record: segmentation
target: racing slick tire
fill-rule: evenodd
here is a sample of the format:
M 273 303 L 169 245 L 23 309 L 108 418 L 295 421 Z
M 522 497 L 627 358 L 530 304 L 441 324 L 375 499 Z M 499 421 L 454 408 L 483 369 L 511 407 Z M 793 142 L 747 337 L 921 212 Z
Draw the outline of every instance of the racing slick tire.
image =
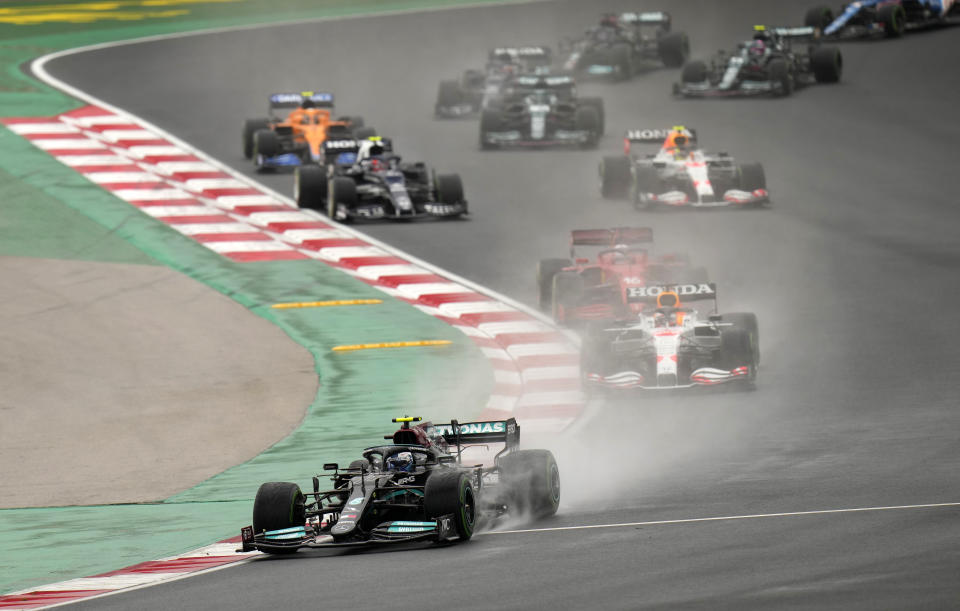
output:
M 778 58 L 770 61 L 768 69 L 769 80 L 773 83 L 779 83 L 780 87 L 775 95 L 786 97 L 790 96 L 793 92 L 794 88 L 794 81 L 793 76 L 790 72 L 789 67 L 786 61 Z
M 657 194 L 662 192 L 662 182 L 655 168 L 644 166 L 635 166 L 631 168 L 631 179 L 630 198 L 636 211 L 642 211 L 650 210 L 654 204 L 651 201 L 644 199 L 644 194 L 650 193 Z
M 596 108 L 591 106 L 581 106 L 576 109 L 574 120 L 575 129 L 579 131 L 586 131 L 591 134 L 589 139 L 583 143 L 583 148 L 591 148 L 596 146 L 601 135 L 601 128 L 600 115 Z
M 565 268 L 573 265 L 570 259 L 552 258 L 538 261 L 536 272 L 536 280 L 538 288 L 538 306 L 541 311 L 547 311 L 552 310 L 553 277 Z
M 253 156 L 254 143 L 253 139 L 256 132 L 263 129 L 269 129 L 270 122 L 269 119 L 261 118 L 263 119 L 249 119 L 244 122 L 242 133 L 242 146 L 243 154 L 246 159 L 251 159 Z
M 567 318 L 567 312 L 575 307 L 583 294 L 584 284 L 582 277 L 576 271 L 561 271 L 553 275 L 551 291 L 551 313 L 555 321 L 562 324 Z
M 818 47 L 811 53 L 810 60 L 810 65 L 817 83 L 835 83 L 839 81 L 841 77 L 843 65 L 842 56 L 840 50 L 836 47 L 832 46 Z
M 560 495 L 560 479 L 558 466 L 552 453 L 548 450 L 518 450 L 505 455 L 497 461 L 503 493 L 502 498 L 507 506 L 508 512 L 538 519 L 554 515 L 559 507 Z
M 805 26 L 817 28 L 821 31 L 830 25 L 834 20 L 834 15 L 832 9 L 825 5 L 821 5 L 809 9 L 806 13 L 804 22 Z
M 901 4 L 887 4 L 878 8 L 877 15 L 878 22 L 883 25 L 884 33 L 887 38 L 896 38 L 902 36 L 904 32 L 906 19 L 906 14 L 905 10 Z
M 606 156 L 601 159 L 598 170 L 599 171 L 601 196 L 606 199 L 618 199 L 626 197 L 629 193 L 631 181 L 631 158 L 621 155 L 619 156 Z
M 659 38 L 658 43 L 658 55 L 665 66 L 669 68 L 678 68 L 684 65 L 690 54 L 690 44 L 688 36 L 682 32 L 671 32 Z
M 708 71 L 706 63 L 701 60 L 694 60 L 686 63 L 683 67 L 681 75 L 681 81 L 684 83 L 701 83 L 707 79 Z
M 304 525 L 306 520 L 305 515 L 305 498 L 299 486 L 295 483 L 283 482 L 269 482 L 261 485 L 256 494 L 253 511 L 253 527 L 254 533 L 283 529 Z M 281 554 L 297 552 L 295 547 L 291 549 L 263 550 L 269 553 Z
M 485 136 L 489 132 L 493 132 L 502 131 L 503 127 L 503 121 L 499 113 L 495 110 L 488 110 L 486 109 L 482 111 L 480 119 L 480 136 L 479 140 L 481 149 L 488 150 L 498 148 L 497 144 L 487 142 Z
M 252 156 L 257 156 L 262 155 L 265 157 L 273 157 L 281 152 L 280 140 L 278 136 L 272 129 L 260 129 L 253 133 L 253 147 Z
M 440 82 L 438 89 L 438 93 L 435 108 L 435 114 L 442 115 L 441 108 L 456 106 L 462 103 L 462 97 L 460 85 L 457 80 L 445 80 Z
M 377 137 L 377 132 L 375 128 L 368 126 L 362 126 L 354 129 L 354 138 L 358 140 L 365 140 L 369 138 Z
M 580 106 L 587 107 L 591 107 L 595 109 L 599 118 L 599 133 L 601 136 L 605 134 L 605 112 L 603 99 L 599 97 L 581 97 L 578 101 Z
M 620 44 L 613 47 L 610 53 L 609 58 L 610 65 L 614 66 L 614 80 L 620 81 L 629 79 L 633 77 L 634 73 L 632 50 L 629 44 Z
M 477 506 L 472 482 L 470 476 L 465 472 L 453 469 L 439 469 L 432 472 L 426 482 L 424 490 L 424 508 L 427 518 L 436 518 L 452 514 L 454 518 L 454 526 L 460 541 L 467 541 L 473 536 L 477 515 Z
M 458 204 L 463 202 L 463 182 L 460 178 L 460 174 L 437 174 L 437 200 L 442 204 Z
M 335 218 L 338 206 L 342 205 L 348 208 L 353 207 L 358 201 L 356 187 L 356 183 L 350 178 L 337 176 L 329 184 L 327 213 L 331 218 Z M 345 223 L 351 221 L 349 216 L 343 220 Z
M 294 168 L 294 199 L 300 208 L 323 210 L 327 199 L 328 183 L 325 166 L 316 165 L 305 165 Z
M 759 163 L 741 164 L 738 169 L 739 183 L 739 188 L 745 191 L 754 191 L 758 189 L 766 189 L 766 185 L 765 172 L 763 166 Z

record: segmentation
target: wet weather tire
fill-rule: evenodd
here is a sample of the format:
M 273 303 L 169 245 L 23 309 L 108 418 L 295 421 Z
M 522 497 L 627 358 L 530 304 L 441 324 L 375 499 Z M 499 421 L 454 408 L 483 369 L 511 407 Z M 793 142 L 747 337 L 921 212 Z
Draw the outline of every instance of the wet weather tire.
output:
M 254 152 L 254 143 L 253 139 L 256 132 L 260 130 L 269 128 L 269 119 L 250 119 L 245 121 L 242 131 L 242 146 L 243 154 L 246 159 L 252 159 Z
M 592 147 L 596 146 L 601 133 L 600 116 L 596 108 L 591 106 L 583 106 L 576 109 L 574 121 L 576 130 L 589 132 L 590 136 L 588 140 L 584 143 L 584 147 Z
M 550 311 L 552 302 L 553 279 L 556 274 L 562 271 L 563 268 L 571 266 L 572 262 L 568 259 L 553 258 L 541 260 L 537 265 L 536 278 L 538 289 L 538 306 L 543 311 Z
M 436 188 L 438 201 L 443 204 L 453 205 L 464 202 L 464 191 L 461 178 L 458 174 L 450 174 L 448 175 L 437 175 L 436 182 Z
M 269 482 L 261 485 L 255 497 L 253 512 L 253 528 L 255 533 L 277 530 L 305 525 L 305 498 L 299 486 L 295 483 L 283 482 Z M 264 550 L 268 553 L 294 553 L 297 548 L 270 551 Z
M 509 512 L 537 518 L 543 518 L 555 514 L 559 506 L 560 496 L 560 480 L 559 471 L 555 458 L 549 450 L 518 450 L 503 456 L 498 462 L 500 473 L 500 482 L 504 486 L 505 500 Z
M 885 36 L 889 38 L 895 38 L 903 36 L 906 18 L 906 13 L 902 5 L 898 4 L 886 4 L 879 8 L 877 14 L 877 20 L 883 25 Z
M 706 62 L 699 60 L 694 60 L 686 63 L 683 67 L 681 77 L 682 83 L 701 83 L 707 79 L 708 72 Z
M 631 158 L 624 156 L 607 156 L 602 158 L 599 167 L 599 173 L 601 185 L 601 196 L 606 199 L 623 198 L 628 195 L 631 182 Z
M 453 515 L 455 529 L 459 540 L 464 541 L 468 540 L 472 537 L 476 521 L 477 509 L 473 486 L 468 473 L 451 469 L 435 470 L 427 480 L 424 491 L 424 509 L 427 517 L 433 519 L 448 515 Z
M 552 281 L 551 306 L 553 318 L 558 322 L 565 322 L 568 310 L 575 308 L 583 293 L 584 285 L 582 277 L 576 271 L 560 271 L 554 275 Z
M 834 15 L 832 10 L 826 6 L 822 5 L 810 9 L 806 12 L 805 19 L 805 26 L 817 28 L 821 31 L 830 25 L 834 20 Z
M 766 184 L 765 173 L 762 165 L 757 162 L 752 164 L 744 164 L 740 166 L 738 171 L 739 175 L 739 188 L 745 191 L 753 191 L 759 189 L 766 189 Z
M 815 49 L 810 56 L 810 65 L 817 83 L 835 83 L 839 81 L 841 77 L 843 64 L 840 50 L 836 47 L 829 46 Z
M 275 132 L 269 129 L 260 129 L 253 134 L 253 156 L 263 155 L 265 157 L 272 157 L 280 153 L 281 149 L 279 138 Z
M 778 83 L 780 87 L 776 94 L 785 97 L 792 95 L 794 88 L 794 82 L 786 61 L 779 59 L 775 59 L 770 62 L 768 71 L 769 75 L 769 80 L 773 83 Z
M 294 179 L 294 199 L 300 208 L 314 209 L 323 211 L 326 203 L 328 185 L 326 171 L 323 166 L 307 165 L 295 168 Z
M 662 36 L 659 40 L 658 45 L 658 53 L 661 60 L 666 67 L 671 68 L 678 68 L 682 66 L 689 56 L 690 50 L 690 45 L 689 40 L 686 34 L 682 32 L 672 32 Z

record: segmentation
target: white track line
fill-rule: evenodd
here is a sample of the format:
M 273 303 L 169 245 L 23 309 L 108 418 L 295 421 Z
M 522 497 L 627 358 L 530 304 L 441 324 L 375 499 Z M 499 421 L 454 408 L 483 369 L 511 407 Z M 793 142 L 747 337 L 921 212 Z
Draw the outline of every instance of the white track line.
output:
M 758 514 L 679 519 L 605 524 L 541 528 L 533 529 L 520 529 L 484 532 L 477 535 L 496 535 L 598 529 L 663 525 L 697 523 L 768 518 L 793 517 L 805 516 L 902 510 L 960 507 L 960 501 L 943 503 L 852 508 Z

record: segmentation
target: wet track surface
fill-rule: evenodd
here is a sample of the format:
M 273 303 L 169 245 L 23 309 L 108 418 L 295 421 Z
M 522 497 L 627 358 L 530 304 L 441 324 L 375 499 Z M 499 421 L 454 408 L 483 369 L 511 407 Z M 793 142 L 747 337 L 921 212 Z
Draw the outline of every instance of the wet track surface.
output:
M 49 64 L 54 76 L 145 118 L 252 176 L 251 164 L 240 157 L 240 123 L 263 112 L 269 92 L 310 88 L 336 92 L 340 112 L 363 115 L 405 155 L 462 174 L 473 215 L 465 221 L 367 225 L 369 234 L 440 266 L 533 305 L 534 267 L 539 258 L 564 255 L 570 228 L 650 224 L 660 251 L 687 251 L 719 283 L 721 311 L 754 310 L 760 318 L 763 362 L 757 391 L 622 397 L 597 408 L 572 436 L 539 442 L 558 454 L 564 486 L 561 513 L 536 528 L 960 501 L 960 420 L 955 382 L 960 365 L 960 320 L 950 308 L 960 297 L 960 212 L 957 207 L 960 73 L 948 62 L 960 52 L 960 29 L 932 31 L 889 42 L 844 44 L 845 74 L 840 85 L 809 88 L 786 100 L 673 101 L 668 93 L 677 71 L 657 71 L 623 84 L 589 84 L 581 91 L 605 98 L 608 133 L 597 151 L 479 152 L 476 120 L 436 121 L 431 116 L 438 81 L 481 63 L 488 48 L 500 44 L 551 44 L 588 26 L 602 11 L 665 7 L 613 2 L 559 2 L 279 27 L 153 42 L 75 55 Z M 956 506 L 477 536 L 466 546 L 348 554 L 308 553 L 289 559 L 265 559 L 224 571 L 80 604 L 90 608 L 263 608 L 273 604 L 367 608 L 429 599 L 463 608 L 864 608 L 945 608 L 960 602 L 960 510 Z M 664 127 L 680 123 L 696 128 L 703 146 L 764 164 L 775 204 L 768 210 L 637 214 L 627 203 L 599 199 L 595 172 L 600 155 L 617 153 L 627 127 Z M 796 24 L 804 11 L 792 2 L 738 1 L 672 2 L 675 27 L 689 32 L 696 57 L 748 37 L 752 23 Z M 284 194 L 292 191 L 291 175 L 257 176 Z

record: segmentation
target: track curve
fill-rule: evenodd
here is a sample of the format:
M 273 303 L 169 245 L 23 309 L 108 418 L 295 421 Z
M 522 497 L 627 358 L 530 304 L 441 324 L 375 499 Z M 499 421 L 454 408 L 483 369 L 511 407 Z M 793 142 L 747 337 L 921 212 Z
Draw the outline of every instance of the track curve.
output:
M 843 45 L 847 69 L 842 84 L 803 90 L 789 100 L 673 101 L 668 94 L 676 72 L 658 71 L 624 84 L 583 86 L 606 98 L 608 134 L 599 151 L 490 153 L 477 151 L 475 122 L 435 122 L 430 115 L 437 82 L 480 60 L 490 45 L 553 42 L 586 26 L 601 12 L 637 7 L 614 1 L 520 5 L 258 29 L 138 44 L 63 57 L 47 67 L 57 77 L 152 122 L 245 172 L 251 168 L 239 155 L 239 121 L 258 113 L 269 92 L 313 88 L 335 91 L 341 111 L 363 115 L 407 155 L 463 174 L 474 215 L 464 222 L 368 226 L 371 235 L 522 301 L 534 303 L 533 268 L 537 259 L 562 253 L 570 227 L 652 224 L 661 249 L 686 249 L 720 284 L 723 310 L 754 309 L 761 319 L 764 362 L 758 391 L 751 393 L 663 395 L 609 403 L 565 438 L 544 440 L 559 456 L 565 486 L 562 512 L 541 526 L 642 522 L 686 518 L 959 501 L 960 424 L 953 381 L 960 359 L 954 338 L 960 325 L 945 306 L 960 297 L 956 160 L 958 71 L 939 66 L 933 58 L 955 57 L 960 47 L 957 30 L 938 30 L 883 43 Z M 492 595 L 503 608 L 776 607 L 854 608 L 950 606 L 960 597 L 960 511 L 942 508 L 478 536 L 468 547 L 343 555 L 305 554 L 292 561 L 263 560 L 193 579 L 83 603 L 91 608 L 188 606 L 258 608 L 273 604 L 282 591 L 284 604 L 376 606 L 366 589 L 388 587 L 391 603 L 414 602 L 424 592 L 466 608 L 489 608 Z M 624 203 L 599 200 L 594 171 L 601 153 L 617 151 L 623 128 L 680 124 L 696 127 L 704 145 L 765 164 L 775 206 L 766 211 L 637 215 Z M 801 19 L 795 4 L 742 0 L 721 3 L 679 0 L 668 6 L 678 27 L 688 31 L 698 56 L 743 38 L 752 22 L 791 24 Z M 301 61 L 278 66 L 273 53 L 295 40 Z M 281 192 L 290 192 L 290 176 L 258 177 Z

